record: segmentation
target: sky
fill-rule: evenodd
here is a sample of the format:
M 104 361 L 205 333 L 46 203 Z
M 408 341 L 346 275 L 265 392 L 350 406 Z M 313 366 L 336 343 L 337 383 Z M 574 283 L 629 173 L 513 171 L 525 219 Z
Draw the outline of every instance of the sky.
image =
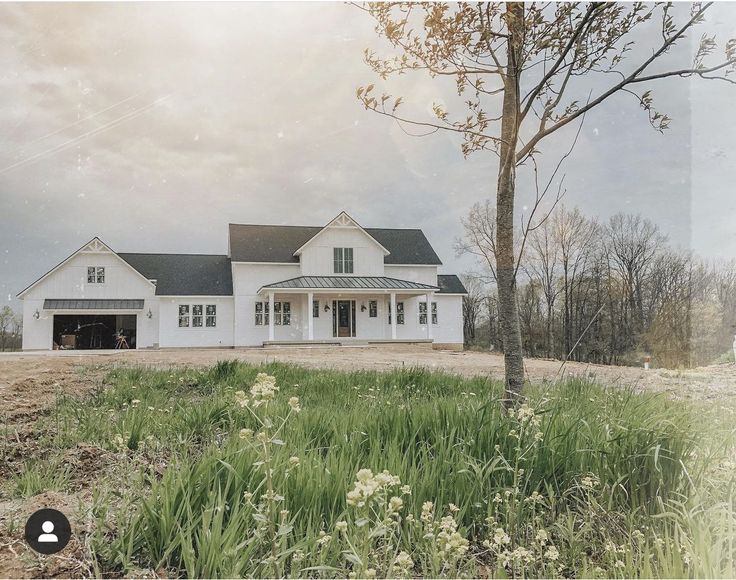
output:
M 481 152 L 464 159 L 457 136 L 444 132 L 421 138 L 407 134 L 416 131 L 364 110 L 354 95 L 357 87 L 377 80 L 362 59 L 365 48 L 387 51 L 367 14 L 345 3 L 172 3 L 0 3 L 0 305 L 20 306 L 14 295 L 96 235 L 119 252 L 227 253 L 227 223 L 322 225 L 344 209 L 365 227 L 421 227 L 443 261 L 443 273 L 460 273 L 475 268 L 472 258 L 456 256 L 452 244 L 462 233 L 461 219 L 476 202 L 495 197 L 496 158 Z M 645 114 L 629 94 L 614 97 L 586 116 L 577 146 L 565 165 L 565 202 L 603 220 L 620 211 L 640 213 L 657 223 L 674 245 L 712 259 L 736 259 L 736 85 L 678 77 L 651 85 L 658 108 L 674 119 L 664 135 L 650 128 Z M 451 87 L 418 74 L 376 83 L 378 88 L 404 96 L 412 113 L 428 115 L 433 102 L 452 100 Z M 736 4 L 715 4 L 700 31 L 716 34 L 719 41 L 736 36 Z M 568 129 L 544 142 L 542 169 L 548 171 L 570 145 L 572 134 Z M 671 65 L 686 64 L 693 47 L 685 43 L 669 57 Z M 532 200 L 527 176 L 520 176 L 519 208 Z M 651 29 L 642 31 L 642 41 L 660 32 Z

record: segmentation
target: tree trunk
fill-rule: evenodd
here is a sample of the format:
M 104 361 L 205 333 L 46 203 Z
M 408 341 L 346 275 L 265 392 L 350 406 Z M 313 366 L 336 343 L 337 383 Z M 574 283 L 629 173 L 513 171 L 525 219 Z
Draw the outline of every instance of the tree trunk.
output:
M 505 408 L 515 405 L 520 401 L 524 378 L 523 355 L 516 287 L 514 235 L 514 214 L 516 151 L 518 136 L 520 105 L 519 83 L 524 14 L 523 3 L 507 2 L 506 7 L 506 16 L 509 33 L 507 44 L 508 59 L 504 83 L 503 114 L 501 125 L 501 144 L 499 150 L 500 158 L 497 188 L 497 246 L 496 250 L 497 282 L 499 301 L 499 323 L 503 342 L 505 369 Z

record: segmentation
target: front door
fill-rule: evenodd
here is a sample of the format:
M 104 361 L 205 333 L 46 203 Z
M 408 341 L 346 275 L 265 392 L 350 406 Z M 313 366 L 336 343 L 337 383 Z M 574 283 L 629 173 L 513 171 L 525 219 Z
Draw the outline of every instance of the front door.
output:
M 333 302 L 334 309 L 333 328 L 335 336 L 340 337 L 355 337 L 355 301 L 343 300 Z

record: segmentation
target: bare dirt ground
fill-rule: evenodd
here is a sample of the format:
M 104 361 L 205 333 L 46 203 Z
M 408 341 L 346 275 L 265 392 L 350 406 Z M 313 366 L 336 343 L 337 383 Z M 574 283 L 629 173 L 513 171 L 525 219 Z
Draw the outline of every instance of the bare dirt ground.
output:
M 8 423 L 25 422 L 35 417 L 57 393 L 78 394 L 89 390 L 96 384 L 101 373 L 116 365 L 129 365 L 162 368 L 177 366 L 209 366 L 220 360 L 239 360 L 251 363 L 279 361 L 294 363 L 310 368 L 331 368 L 339 370 L 371 369 L 376 370 L 416 366 L 443 370 L 467 376 L 489 375 L 498 379 L 503 378 L 503 357 L 495 353 L 438 351 L 423 346 L 393 345 L 393 346 L 245 349 L 193 349 L 89 352 L 83 354 L 59 351 L 39 353 L 0 353 L 0 407 Z M 736 397 L 736 365 L 728 364 L 685 370 L 654 369 L 646 372 L 641 368 L 608 366 L 568 362 L 560 372 L 561 361 L 542 359 L 525 359 L 527 378 L 533 382 L 552 380 L 562 375 L 583 375 L 610 385 L 634 386 L 643 390 L 664 391 L 673 397 L 698 400 L 729 399 Z
M 24 460 L 45 455 L 37 438 L 36 423 L 42 412 L 52 405 L 58 394 L 82 395 L 100 386 L 105 372 L 116 366 L 140 366 L 154 368 L 166 368 L 184 366 L 209 366 L 221 360 L 239 360 L 254 364 L 275 361 L 294 363 L 310 368 L 330 368 L 338 370 L 372 369 L 377 370 L 415 366 L 443 370 L 467 376 L 490 376 L 496 379 L 503 379 L 503 357 L 494 353 L 435 351 L 427 346 L 394 346 L 244 349 L 197 349 L 187 350 L 68 352 L 22 353 L 0 353 L 0 415 L 4 434 L 3 461 L 0 465 L 0 482 L 7 479 Z M 81 479 L 73 481 L 67 492 L 48 492 L 26 499 L 6 499 L 0 494 L 0 577 L 74 577 L 94 575 L 86 547 L 76 540 L 59 555 L 46 557 L 33 554 L 22 539 L 22 529 L 27 515 L 42 507 L 60 508 L 71 518 L 73 529 L 82 530 L 91 526 L 88 510 L 95 481 L 106 471 L 113 468 L 104 450 L 88 445 L 80 445 L 65 452 L 64 463 L 74 467 L 73 472 L 84 474 Z M 528 358 L 525 362 L 528 378 L 533 382 L 551 381 L 562 375 L 582 375 L 612 386 L 632 386 L 638 389 L 665 393 L 672 398 L 695 400 L 711 405 L 736 409 L 736 365 L 730 364 L 679 371 L 658 369 L 645 371 L 641 368 L 593 365 L 570 362 L 560 371 L 560 361 Z

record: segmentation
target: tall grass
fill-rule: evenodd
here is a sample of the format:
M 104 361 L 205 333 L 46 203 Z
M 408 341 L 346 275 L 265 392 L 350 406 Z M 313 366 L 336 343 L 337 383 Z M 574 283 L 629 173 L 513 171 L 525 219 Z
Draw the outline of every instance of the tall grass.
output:
M 273 449 L 274 466 L 299 458 L 299 469 L 273 469 L 273 486 L 283 498 L 279 503 L 288 521 L 279 523 L 279 573 L 291 576 L 339 576 L 365 569 L 347 557 L 352 531 L 360 538 L 360 525 L 341 535 L 334 527 L 353 513 L 345 498 L 359 469 L 387 470 L 412 490 L 402 497 L 404 514 L 420 515 L 431 501 L 437 522 L 450 505 L 452 518 L 471 547 L 455 569 L 434 553 L 428 532 L 400 519 L 392 546 L 412 557 L 412 575 L 466 575 L 687 576 L 703 572 L 716 577 L 734 573 L 734 496 L 722 488 L 707 491 L 709 471 L 701 469 L 703 449 L 697 415 L 685 405 L 619 388 L 607 389 L 578 379 L 528 390 L 534 425 L 500 411 L 501 384 L 483 379 L 469 379 L 421 369 L 345 373 L 274 364 L 259 368 L 226 361 L 206 371 L 117 369 L 107 377 L 108 387 L 82 402 L 67 398 L 59 407 L 62 445 L 91 442 L 129 457 L 145 457 L 152 468 L 110 508 L 110 496 L 100 492 L 96 508 L 99 523 L 91 543 L 101 572 L 123 573 L 146 568 L 194 577 L 271 576 L 269 547 L 259 531 L 263 515 L 243 495 L 263 493 L 264 479 L 260 450 L 244 444 L 238 431 L 261 428 L 252 412 L 236 404 L 235 391 L 248 389 L 260 371 L 275 376 L 280 390 L 273 412 L 284 417 L 289 397 L 299 396 L 303 411 L 286 422 Z M 507 534 L 515 555 L 533 554 L 530 561 L 509 562 L 492 539 L 499 527 Z M 385 530 L 370 554 L 389 553 Z M 711 511 L 705 504 L 717 496 L 729 509 Z M 549 543 L 534 543 L 542 529 Z M 386 575 L 399 573 L 386 559 Z M 152 467 L 166 463 L 162 474 Z M 553 543 L 560 556 L 547 549 Z

